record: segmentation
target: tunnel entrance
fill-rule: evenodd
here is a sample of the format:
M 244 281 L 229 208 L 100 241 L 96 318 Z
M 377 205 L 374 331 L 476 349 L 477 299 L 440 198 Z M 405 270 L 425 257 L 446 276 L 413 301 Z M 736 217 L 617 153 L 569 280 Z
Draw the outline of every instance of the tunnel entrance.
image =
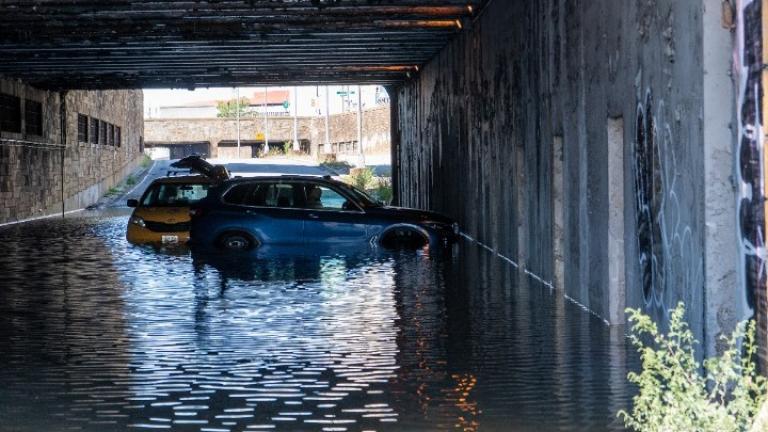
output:
M 197 155 L 207 158 L 211 156 L 211 145 L 209 141 L 191 142 L 153 142 L 147 141 L 145 145 L 146 152 L 154 159 L 181 159 L 188 156 Z
M 257 158 L 264 155 L 264 149 L 265 145 L 264 141 L 255 141 L 245 140 L 241 141 L 239 147 L 237 141 L 227 140 L 225 141 L 220 141 L 217 146 L 218 153 L 217 157 L 224 159 L 253 158 Z

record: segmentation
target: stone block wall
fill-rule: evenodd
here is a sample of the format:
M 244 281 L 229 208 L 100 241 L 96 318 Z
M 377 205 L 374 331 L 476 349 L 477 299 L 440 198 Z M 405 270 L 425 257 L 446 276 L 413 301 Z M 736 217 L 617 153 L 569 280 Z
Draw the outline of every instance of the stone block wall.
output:
M 142 156 L 141 147 L 143 136 L 143 96 L 141 91 L 84 91 L 52 92 L 34 88 L 16 80 L 0 80 L 0 93 L 19 97 L 22 102 L 22 114 L 26 100 L 41 102 L 43 110 L 43 134 L 39 136 L 25 133 L 26 117 L 22 115 L 22 133 L 0 132 L 0 223 L 11 222 L 79 209 L 94 203 L 111 187 L 123 180 L 138 164 Z M 78 142 L 78 113 L 121 127 L 121 147 Z
M 173 143 L 198 142 L 209 142 L 211 146 L 211 157 L 219 157 L 219 144 L 223 141 L 235 141 L 237 137 L 236 120 L 213 118 L 211 119 L 149 119 L 145 120 L 146 141 L 153 145 L 173 145 Z M 367 153 L 388 153 L 390 146 L 390 117 L 389 106 L 363 110 L 363 146 Z M 329 116 L 329 131 L 331 144 L 345 143 L 357 141 L 357 113 L 353 112 Z M 298 140 L 309 142 L 312 156 L 319 156 L 319 147 L 325 143 L 325 117 L 298 117 Z M 270 144 L 292 142 L 294 135 L 294 119 L 290 117 L 269 117 L 268 122 Z M 261 141 L 266 132 L 264 118 L 241 118 L 240 123 L 240 141 Z
M 611 324 L 624 323 L 624 307 L 639 307 L 664 325 L 671 307 L 684 300 L 693 331 L 711 353 L 717 335 L 732 328 L 733 318 L 747 317 L 744 292 L 735 277 L 739 259 L 734 248 L 721 248 L 722 244 L 736 245 L 736 189 L 725 180 L 733 174 L 734 135 L 727 127 L 733 116 L 733 83 L 729 75 L 730 29 L 721 27 L 721 3 L 715 0 L 634 2 L 567 0 L 546 0 L 534 2 L 490 2 L 484 12 L 415 76 L 395 92 L 392 100 L 399 120 L 395 152 L 399 169 L 397 193 L 403 205 L 438 210 L 457 219 L 467 234 L 521 267 L 521 274 L 551 286 Z M 702 121 L 707 111 L 720 111 L 716 121 Z M 712 164 L 711 153 L 726 162 Z
M 364 151 L 369 154 L 389 153 L 391 136 L 390 129 L 390 106 L 385 106 L 362 111 L 362 139 Z M 329 120 L 331 143 L 356 142 L 358 138 L 357 133 L 357 112 L 349 112 L 330 116 Z M 310 119 L 310 130 L 313 154 L 317 153 L 317 146 L 325 143 L 325 121 L 323 117 L 314 117 Z

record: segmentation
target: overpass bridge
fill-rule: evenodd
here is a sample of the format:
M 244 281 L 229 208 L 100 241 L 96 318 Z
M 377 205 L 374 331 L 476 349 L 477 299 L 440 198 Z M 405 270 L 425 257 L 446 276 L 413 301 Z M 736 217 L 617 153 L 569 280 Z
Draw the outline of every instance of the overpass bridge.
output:
M 11 1 L 0 2 L 0 92 L 15 97 L 39 90 L 38 100 L 52 104 L 45 120 L 58 130 L 33 149 L 11 152 L 11 146 L 28 140 L 23 132 L 4 131 L 0 138 L 0 173 L 6 176 L 4 189 L 32 190 L 25 180 L 47 174 L 29 171 L 19 158 L 59 151 L 42 146 L 64 146 L 69 162 L 77 145 L 75 113 L 60 101 L 80 92 L 119 98 L 120 92 L 138 88 L 349 83 L 386 85 L 392 101 L 391 132 L 395 194 L 399 204 L 444 212 L 459 221 L 466 235 L 546 287 L 551 287 L 614 326 L 625 322 L 624 307 L 639 307 L 663 323 L 678 300 L 688 305 L 688 319 L 707 356 L 718 351 L 718 338 L 753 313 L 758 320 L 762 359 L 768 358 L 768 325 L 765 232 L 764 42 L 763 33 L 764 2 L 711 0 L 636 2 L 562 0 L 522 1 L 441 0 L 155 1 Z M 141 146 L 142 133 L 137 131 L 128 146 Z M 54 175 L 47 184 L 55 190 L 58 185 Z M 3 207 L 14 197 L 3 195 Z

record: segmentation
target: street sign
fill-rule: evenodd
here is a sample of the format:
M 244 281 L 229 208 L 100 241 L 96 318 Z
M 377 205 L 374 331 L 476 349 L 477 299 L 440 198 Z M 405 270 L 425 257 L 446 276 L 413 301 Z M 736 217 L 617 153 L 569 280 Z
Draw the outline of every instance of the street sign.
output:
M 285 100 L 287 101 L 284 101 L 282 105 L 285 110 L 289 109 L 290 105 L 289 101 Z
M 259 141 L 263 141 L 265 138 L 265 134 L 260 132 L 256 134 L 256 140 Z
M 348 92 L 344 91 L 337 91 L 336 94 L 340 96 L 354 95 L 355 93 L 355 91 Z

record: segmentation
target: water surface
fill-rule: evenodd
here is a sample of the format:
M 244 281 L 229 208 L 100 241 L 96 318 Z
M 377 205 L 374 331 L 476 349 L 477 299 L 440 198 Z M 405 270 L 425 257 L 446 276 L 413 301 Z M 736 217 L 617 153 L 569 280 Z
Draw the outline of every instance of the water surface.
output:
M 637 362 L 619 328 L 612 329 L 550 289 L 527 278 L 490 253 L 466 240 L 452 254 L 392 253 L 367 249 L 270 249 L 244 256 L 225 256 L 178 250 L 158 250 L 129 245 L 123 238 L 127 216 L 124 211 L 82 213 L 64 220 L 50 219 L 0 229 L 0 270 L 0 431 L 111 431 L 136 430 L 213 431 L 281 430 L 286 431 L 439 431 L 452 430 L 509 431 L 622 430 L 614 412 L 627 406 L 632 390 L 624 376 Z

